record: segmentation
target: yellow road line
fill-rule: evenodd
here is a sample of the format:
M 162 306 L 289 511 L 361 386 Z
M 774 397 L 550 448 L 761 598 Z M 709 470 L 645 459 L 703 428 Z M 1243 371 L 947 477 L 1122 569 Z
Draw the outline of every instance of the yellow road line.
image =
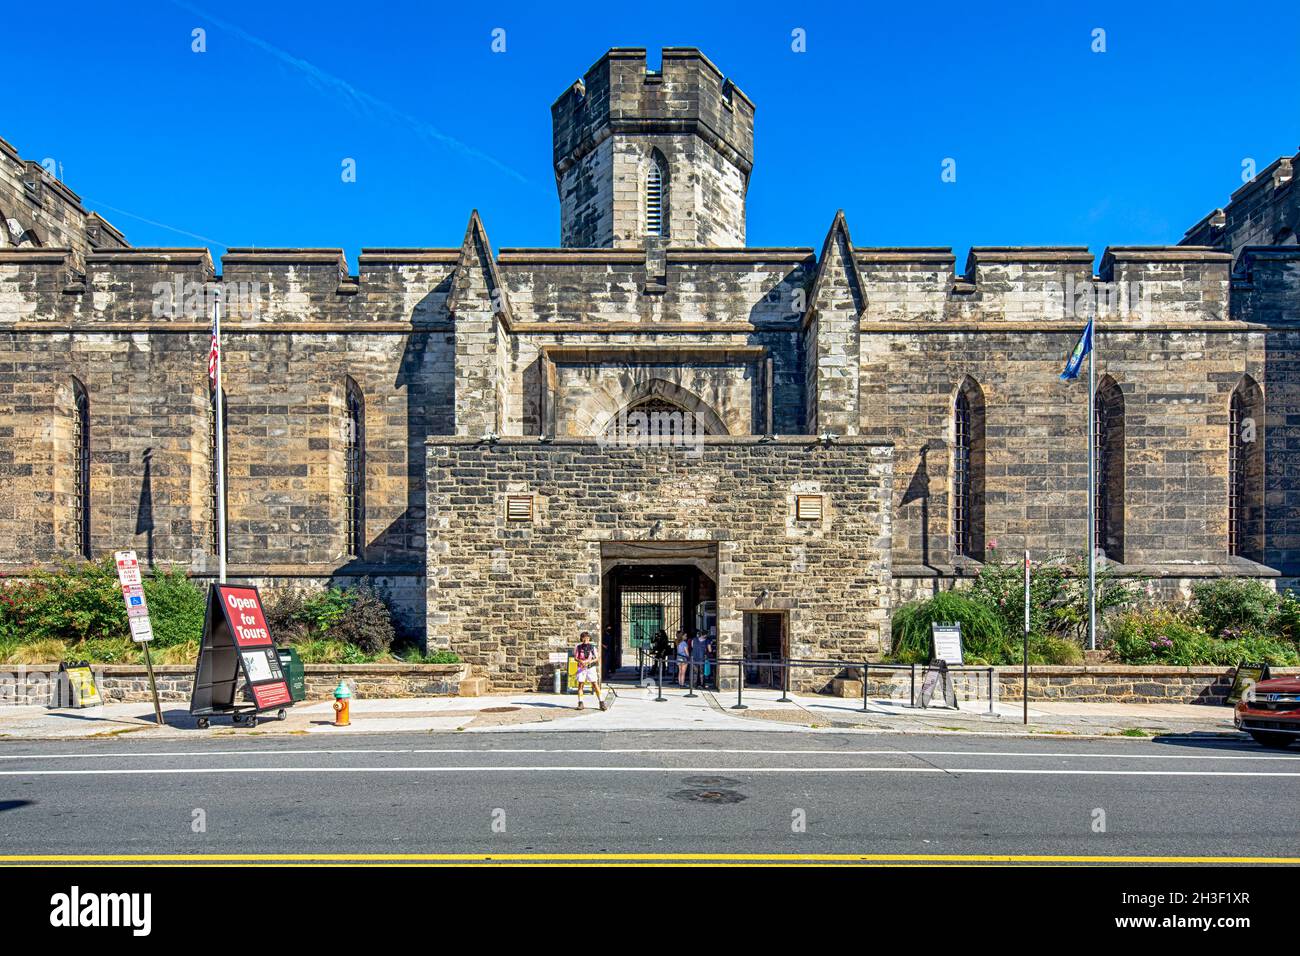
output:
M 575 862 L 612 864 L 657 863 L 705 864 L 718 863 L 986 863 L 1216 864 L 1300 864 L 1300 857 L 1200 856 L 1052 855 L 978 854 L 820 854 L 748 853 L 726 854 L 702 853 L 506 853 L 355 854 L 337 853 L 253 854 L 211 854 L 127 854 L 71 855 L 60 854 L 0 855 L 0 864 L 119 863 L 229 863 L 252 864 L 308 863 L 442 864 L 473 863 L 520 865 Z

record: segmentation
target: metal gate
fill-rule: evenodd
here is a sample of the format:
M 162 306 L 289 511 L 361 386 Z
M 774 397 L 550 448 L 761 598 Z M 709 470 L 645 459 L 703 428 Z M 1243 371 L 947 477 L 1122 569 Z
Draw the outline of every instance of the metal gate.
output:
M 683 625 L 684 586 L 627 586 L 619 588 L 619 601 L 621 608 L 620 637 L 622 649 L 622 661 L 625 666 L 635 664 L 637 660 L 637 648 L 644 648 L 648 652 L 654 637 L 661 628 L 675 642 L 677 632 Z

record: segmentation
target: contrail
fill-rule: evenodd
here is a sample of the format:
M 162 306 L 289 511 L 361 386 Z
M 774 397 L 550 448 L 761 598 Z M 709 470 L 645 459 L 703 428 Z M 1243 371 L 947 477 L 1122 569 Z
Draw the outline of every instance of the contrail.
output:
M 214 239 L 141 216 L 97 200 L 82 196 L 84 205 L 106 209 L 142 222 L 205 242 L 221 248 L 230 249 L 229 245 Z
M 392 121 L 411 128 L 423 136 L 469 157 L 486 162 L 521 182 L 528 183 L 526 177 L 498 160 L 444 133 L 427 122 L 402 111 L 369 93 L 358 89 L 345 80 L 281 49 L 229 22 L 218 18 L 182 0 L 171 0 L 174 4 L 238 37 L 305 75 L 314 86 L 337 93 L 352 105 L 368 108 Z

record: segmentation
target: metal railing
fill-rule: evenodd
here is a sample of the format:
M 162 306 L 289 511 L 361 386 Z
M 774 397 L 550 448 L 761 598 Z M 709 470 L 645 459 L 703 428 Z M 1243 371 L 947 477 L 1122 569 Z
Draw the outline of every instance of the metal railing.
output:
M 920 667 L 922 674 L 937 669 L 943 678 L 962 673 L 980 673 L 987 677 L 988 699 L 988 714 L 996 714 L 995 703 L 996 669 L 988 665 L 944 665 L 894 664 L 854 660 L 785 658 L 748 658 L 742 657 L 708 659 L 708 663 L 720 679 L 722 666 L 735 666 L 737 670 L 737 702 L 729 709 L 738 710 L 749 709 L 743 698 L 746 680 L 746 669 L 776 668 L 781 671 L 781 697 L 777 698 L 778 703 L 790 703 L 790 673 L 796 669 L 860 669 L 863 692 L 863 712 L 869 712 L 870 698 L 869 687 L 871 671 L 907 672 L 910 680 L 909 706 L 925 708 L 927 703 L 918 698 L 917 672 Z M 707 662 L 693 661 L 686 662 L 688 680 L 686 697 L 695 697 L 695 671 Z M 667 659 L 657 659 L 657 702 L 667 701 L 663 694 L 663 669 Z M 680 666 L 674 660 L 670 666 Z

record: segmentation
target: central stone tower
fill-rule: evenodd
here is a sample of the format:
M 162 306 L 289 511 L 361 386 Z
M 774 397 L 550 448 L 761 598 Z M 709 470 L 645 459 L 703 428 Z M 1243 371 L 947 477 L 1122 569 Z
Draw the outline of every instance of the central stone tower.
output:
M 664 48 L 660 72 L 648 71 L 645 48 L 613 48 L 552 105 L 554 162 L 561 209 L 561 244 L 565 247 L 638 248 L 649 242 L 685 247 L 742 247 L 745 243 L 745 198 L 753 162 L 753 103 L 696 48 Z

